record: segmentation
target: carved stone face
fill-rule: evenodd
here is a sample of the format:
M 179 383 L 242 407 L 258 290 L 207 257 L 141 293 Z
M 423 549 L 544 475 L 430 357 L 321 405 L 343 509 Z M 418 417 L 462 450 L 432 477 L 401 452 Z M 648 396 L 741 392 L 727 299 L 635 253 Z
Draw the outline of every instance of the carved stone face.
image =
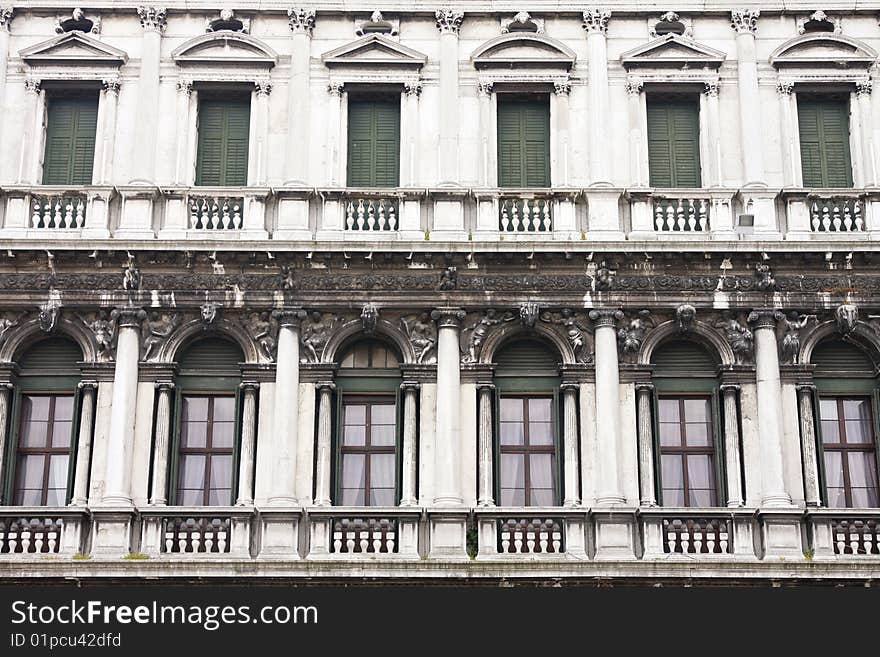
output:
M 858 307 L 853 304 L 843 304 L 836 309 L 835 315 L 839 331 L 843 334 L 847 334 L 853 330 L 858 320 Z

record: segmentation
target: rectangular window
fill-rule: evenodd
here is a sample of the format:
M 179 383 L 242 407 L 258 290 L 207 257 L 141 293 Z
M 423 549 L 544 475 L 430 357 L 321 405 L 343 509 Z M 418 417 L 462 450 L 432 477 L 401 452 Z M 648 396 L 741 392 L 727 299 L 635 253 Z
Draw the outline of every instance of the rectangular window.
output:
M 398 96 L 386 97 L 352 98 L 348 105 L 348 186 L 373 188 L 394 187 L 399 186 L 400 152 L 400 100 Z
M 15 483 L 13 498 L 13 505 L 34 506 L 64 506 L 67 502 L 68 475 L 74 411 L 74 395 L 24 395 L 21 400 Z
M 851 187 L 853 183 L 849 138 L 849 101 L 847 96 L 798 94 L 797 102 L 803 183 L 805 187 L 831 188 L 836 187 Z
M 647 94 L 647 118 L 650 186 L 662 188 L 701 188 L 699 144 L 699 97 L 695 95 L 681 95 Z
M 499 186 L 517 188 L 550 187 L 550 120 L 549 95 L 529 95 L 499 94 L 497 101 L 498 160 L 498 176 Z
M 501 506 L 554 506 L 558 504 L 556 478 L 556 447 L 553 402 L 552 397 L 516 396 L 503 396 L 499 401 L 499 447 L 500 457 L 499 480 Z
M 235 396 L 184 395 L 181 399 L 178 474 L 176 504 L 186 506 L 222 506 L 232 504 L 233 472 L 235 437 Z
M 48 97 L 46 135 L 43 169 L 43 185 L 92 185 L 98 106 L 98 97 L 96 93 L 73 96 Z
M 210 97 L 202 98 L 199 103 L 198 114 L 198 150 L 196 176 L 196 185 L 228 187 L 247 185 L 250 112 L 250 97 L 242 95 L 222 98 Z
M 396 424 L 396 406 L 394 397 L 381 396 L 366 398 L 351 397 L 343 399 L 342 410 L 342 432 L 340 450 L 339 503 L 344 506 L 392 506 L 396 504 L 397 455 Z
M 662 501 L 664 506 L 685 507 L 712 507 L 717 505 L 717 495 L 715 479 L 715 455 L 711 405 L 711 397 L 665 397 L 658 398 L 658 416 Z
M 878 502 L 878 487 L 874 429 L 870 397 L 819 397 L 819 412 L 821 424 L 827 506 L 837 508 L 863 508 L 880 506 Z

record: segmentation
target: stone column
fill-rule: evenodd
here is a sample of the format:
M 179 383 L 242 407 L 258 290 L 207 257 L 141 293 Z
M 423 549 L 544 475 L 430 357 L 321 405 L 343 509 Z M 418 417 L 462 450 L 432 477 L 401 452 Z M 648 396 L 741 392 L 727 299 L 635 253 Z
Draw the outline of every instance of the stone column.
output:
M 742 507 L 744 503 L 742 488 L 739 427 L 738 416 L 738 394 L 740 386 L 732 384 L 724 384 L 720 386 L 723 401 L 725 465 L 727 494 L 727 507 Z
M 401 174 L 401 186 L 416 187 L 419 183 L 419 136 L 421 129 L 419 115 L 419 100 L 422 90 L 422 85 L 420 81 L 404 82 L 401 138 L 403 147 Z
M 155 440 L 152 465 L 152 479 L 150 503 L 153 506 L 165 506 L 167 502 L 169 452 L 172 416 L 171 411 L 174 382 L 170 380 L 160 380 L 155 383 L 157 393 L 157 406 L 155 422 Z
M 572 507 L 580 506 L 580 496 L 578 475 L 579 471 L 577 402 L 579 389 L 579 385 L 574 383 L 563 383 L 560 387 L 563 398 L 563 469 L 564 475 L 563 506 Z
M 782 404 L 781 383 L 777 344 L 775 332 L 778 311 L 770 309 L 752 311 L 749 316 L 749 322 L 753 324 L 755 349 L 758 422 L 761 447 L 762 491 L 762 506 L 773 507 L 791 507 L 791 499 L 785 489 L 783 474 L 782 428 L 781 415 Z
M 132 177 L 131 183 L 152 184 L 155 179 L 156 135 L 159 129 L 159 118 L 158 113 L 161 51 L 161 38 L 166 26 L 166 8 L 139 6 L 137 10 L 143 31 L 138 79 L 138 97 L 133 124 L 137 126 L 134 138 Z
M 328 168 L 327 179 L 331 186 L 345 185 L 345 181 L 341 179 L 341 142 L 343 138 L 342 111 L 344 88 L 344 84 L 339 82 L 332 82 L 327 86 L 330 97 L 327 113 L 327 164 Z
M 632 77 L 627 80 L 626 89 L 628 100 L 628 115 L 630 156 L 630 175 L 634 186 L 643 187 L 648 185 L 648 181 L 645 150 L 646 121 L 643 111 L 643 103 L 642 92 L 644 83 L 640 78 Z
M 274 447 L 274 470 L 272 480 L 272 490 L 268 501 L 270 505 L 287 506 L 295 506 L 297 502 L 295 494 L 295 459 L 298 435 L 300 322 L 305 318 L 305 312 L 299 308 L 274 311 L 280 325 L 277 350 L 275 396 L 273 419 Z
M 418 497 L 416 487 L 418 460 L 416 440 L 418 421 L 416 409 L 416 402 L 420 387 L 420 383 L 413 381 L 404 381 L 401 385 L 404 397 L 403 420 L 402 473 L 401 497 L 400 506 L 418 506 Z
M 6 382 L 0 384 L 0 473 L 5 472 L 5 458 L 7 446 L 7 436 L 11 433 L 9 429 L 10 403 L 11 396 L 13 389 L 12 383 Z M 0 489 L 0 505 L 7 503 L 3 498 L 4 491 Z
M 42 89 L 41 80 L 33 77 L 27 77 L 24 82 L 26 93 L 24 113 L 26 113 L 24 122 L 25 132 L 22 136 L 22 148 L 20 161 L 19 178 L 21 183 L 37 185 L 41 184 L 41 150 L 43 145 L 42 130 L 45 99 L 45 93 Z
M 188 185 L 192 183 L 192 173 L 189 160 L 190 155 L 189 146 L 190 102 L 193 89 L 193 81 L 188 78 L 180 78 L 177 83 L 176 133 L 176 158 L 175 181 L 177 185 Z
M 815 388 L 812 384 L 798 384 L 797 390 L 800 426 L 801 446 L 803 463 L 805 502 L 808 507 L 818 507 L 822 505 L 819 485 L 816 438 L 813 404 L 813 400 Z
M 439 81 L 440 110 L 439 115 L 439 184 L 449 186 L 459 185 L 458 143 L 459 139 L 459 35 L 464 16 L 464 12 L 445 9 L 435 11 L 436 25 L 440 32 Z
M 493 479 L 494 469 L 493 451 L 494 447 L 493 399 L 494 385 L 485 383 L 478 384 L 479 406 L 478 410 L 479 416 L 478 461 L 479 481 L 478 506 L 485 507 L 494 506 L 494 483 Z
M 480 184 L 485 187 L 492 187 L 497 184 L 496 175 L 493 127 L 493 82 L 479 82 L 477 88 L 479 108 L 480 132 Z
M 142 309 L 128 306 L 114 311 L 117 318 L 118 334 L 112 396 L 112 402 L 109 433 L 107 443 L 105 482 L 106 486 L 102 503 L 108 506 L 117 505 L 128 506 L 132 504 L 130 485 L 131 449 L 134 439 L 138 376 L 138 365 L 140 357 L 140 329 L 145 313 Z
M 554 81 L 555 115 L 555 127 L 556 137 L 555 141 L 556 159 L 555 166 L 551 171 L 554 186 L 568 187 L 569 183 L 569 125 L 570 121 L 569 100 L 572 86 L 570 80 Z
M 2 6 L 0 9 L 0 120 L 2 120 L 4 109 L 8 62 L 8 55 L 10 35 L 10 25 L 14 13 L 13 6 Z
M 81 391 L 81 405 L 73 490 L 70 506 L 86 506 L 88 497 L 88 485 L 92 437 L 94 428 L 95 406 L 97 391 L 97 381 L 80 381 L 78 386 Z
M 857 82 L 855 94 L 858 102 L 861 133 L 862 157 L 862 186 L 877 186 L 877 180 L 876 168 L 872 160 L 873 140 L 872 110 L 871 103 L 872 81 L 869 77 Z
M 309 176 L 308 165 L 310 157 L 303 155 L 309 153 L 309 145 L 306 137 L 310 132 L 310 105 L 311 91 L 310 87 L 311 37 L 314 28 L 316 12 L 312 9 L 288 8 L 289 26 L 292 32 L 291 43 L 291 62 L 288 89 L 288 110 L 284 185 L 307 185 Z
M 786 81 L 779 81 L 776 88 L 779 103 L 780 125 L 780 131 L 783 153 L 783 177 L 785 186 L 800 186 L 800 163 L 796 155 L 796 142 L 798 138 L 794 130 L 792 106 L 794 83 Z
M 640 502 L 641 506 L 653 507 L 657 506 L 655 482 L 654 459 L 653 421 L 652 416 L 654 385 L 642 383 L 636 385 L 637 398 L 638 444 L 640 483 Z
M 765 185 L 762 152 L 762 134 L 761 105 L 758 84 L 757 62 L 755 38 L 757 23 L 760 13 L 758 9 L 739 9 L 731 11 L 731 24 L 736 33 L 737 64 L 741 139 L 741 152 L 743 171 L 743 181 L 745 185 Z
M 611 12 L 605 9 L 592 8 L 583 11 L 583 27 L 587 34 L 589 82 L 589 124 L 590 128 L 589 159 L 589 176 L 591 186 L 611 185 L 610 164 L 611 152 L 608 138 L 610 122 L 609 115 L 608 63 L 606 34 Z
M 438 324 L 436 419 L 435 481 L 435 494 L 434 503 L 438 506 L 457 506 L 462 504 L 463 500 L 460 484 L 459 424 L 460 420 L 460 361 L 459 334 L 460 324 L 466 314 L 461 309 L 445 307 L 434 310 L 431 316 Z
M 103 124 L 101 128 L 102 142 L 100 149 L 95 149 L 99 153 L 100 160 L 96 162 L 94 178 L 98 184 L 113 184 L 113 166 L 117 120 L 118 98 L 121 84 L 119 78 L 110 78 L 102 80 L 102 89 L 100 102 L 103 109 Z
M 255 81 L 255 88 L 253 96 L 256 113 L 254 124 L 255 128 L 253 152 L 254 156 L 254 163 L 252 167 L 250 179 L 255 186 L 265 186 L 267 181 L 268 144 L 269 136 L 269 99 L 272 89 L 272 83 L 267 79 Z
M 590 310 L 589 317 L 594 322 L 595 334 L 595 365 L 597 424 L 597 436 L 599 444 L 598 483 L 597 506 L 610 506 L 625 503 L 621 484 L 618 464 L 619 458 L 619 373 L 616 329 L 614 324 L 624 316 L 621 310 L 610 308 Z
M 259 388 L 259 383 L 254 381 L 244 381 L 240 385 L 243 394 L 242 403 L 242 423 L 240 447 L 237 506 L 251 506 L 254 501 L 254 464 L 257 427 L 257 396 Z
M 316 383 L 319 398 L 317 440 L 316 469 L 315 496 L 314 505 L 319 506 L 331 506 L 332 502 L 331 495 L 332 429 L 332 395 L 336 385 L 332 381 Z
M 719 94 L 720 84 L 717 80 L 705 83 L 703 94 L 705 99 L 704 104 L 706 110 L 707 144 L 708 166 L 704 167 L 703 186 L 723 186 L 722 158 L 721 145 L 721 124 L 719 102 Z

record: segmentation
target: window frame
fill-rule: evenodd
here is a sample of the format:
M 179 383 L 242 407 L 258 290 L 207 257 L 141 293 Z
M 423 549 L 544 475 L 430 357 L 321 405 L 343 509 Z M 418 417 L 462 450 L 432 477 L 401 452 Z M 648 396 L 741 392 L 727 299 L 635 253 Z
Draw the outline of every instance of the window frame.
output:
M 702 127 L 703 119 L 702 115 L 703 105 L 699 91 L 683 88 L 672 90 L 648 90 L 645 94 L 644 116 L 645 146 L 647 158 L 649 186 L 660 190 L 669 189 L 691 189 L 698 190 L 704 187 L 703 155 L 702 150 L 703 140 Z M 650 113 L 652 104 L 661 103 L 673 103 L 686 101 L 696 108 L 695 139 L 694 152 L 696 160 L 695 165 L 697 180 L 697 184 L 693 186 L 684 186 L 678 183 L 674 156 L 670 161 L 671 184 L 667 186 L 656 184 L 651 174 L 651 148 Z
M 345 106 L 344 143 L 345 153 L 345 186 L 351 188 L 395 189 L 401 187 L 402 169 L 404 164 L 403 119 L 403 90 L 396 86 L 377 85 L 373 88 L 356 85 L 346 85 Z M 372 184 L 368 185 L 352 184 L 353 165 L 352 161 L 353 151 L 352 144 L 351 109 L 352 105 L 360 103 L 377 103 L 378 101 L 395 107 L 397 123 L 396 140 L 396 156 L 397 160 L 396 183 L 392 185 L 380 185 Z M 375 181 L 375 162 L 372 162 L 371 180 Z
M 800 168 L 800 176 L 803 187 L 811 189 L 853 189 L 855 185 L 855 175 L 852 144 L 853 134 L 853 107 L 851 91 L 842 89 L 837 84 L 832 88 L 824 88 L 813 86 L 796 87 L 795 92 L 795 115 L 797 119 L 797 149 L 798 157 L 797 164 Z M 805 175 L 803 155 L 803 141 L 801 135 L 801 102 L 837 100 L 845 107 L 846 129 L 846 136 L 842 142 L 845 148 L 845 155 L 848 165 L 845 173 L 847 182 L 845 185 L 828 185 L 827 159 L 825 153 L 820 153 L 820 161 L 824 160 L 826 164 L 826 169 L 822 185 L 808 185 L 804 179 Z
M 42 134 L 37 138 L 43 140 L 39 150 L 40 156 L 40 185 L 48 186 L 76 188 L 83 186 L 91 186 L 95 184 L 95 157 L 98 153 L 99 147 L 98 139 L 101 128 L 101 106 L 102 100 L 99 88 L 91 86 L 87 83 L 68 84 L 46 81 L 46 93 L 42 111 Z M 73 156 L 75 134 L 71 135 L 71 149 L 68 153 L 68 163 L 69 173 L 68 180 L 64 182 L 46 182 L 48 155 L 48 150 L 50 146 L 50 121 L 51 107 L 54 102 L 73 99 L 86 99 L 94 101 L 95 109 L 95 129 L 92 135 L 91 156 L 88 166 L 90 173 L 86 182 L 74 181 Z
M 498 188 L 502 189 L 546 189 L 552 187 L 552 180 L 553 122 L 551 92 L 543 89 L 533 90 L 500 89 L 496 91 L 494 136 L 496 168 L 495 174 Z M 542 104 L 542 111 L 546 110 L 547 128 L 545 134 L 544 152 L 545 160 L 544 172 L 545 185 L 531 185 L 525 184 L 509 185 L 505 184 L 502 168 L 501 146 L 502 146 L 500 119 L 503 104 L 529 103 Z M 521 175 L 521 180 L 527 177 L 525 162 L 527 156 L 523 150 L 520 154 L 522 168 Z M 526 146 L 524 140 L 520 146 Z
M 195 90 L 196 99 L 194 116 L 190 128 L 195 130 L 194 156 L 192 164 L 192 187 L 199 188 L 225 187 L 240 188 L 248 186 L 251 167 L 251 149 L 254 136 L 251 130 L 254 118 L 253 89 L 234 84 L 207 84 L 198 86 Z M 223 169 L 220 183 L 206 183 L 202 181 L 202 150 L 201 146 L 202 134 L 202 107 L 205 102 L 217 102 L 240 103 L 247 106 L 248 116 L 247 142 L 244 181 L 242 185 L 231 185 L 226 182 L 227 171 Z M 222 166 L 226 166 L 225 158 Z

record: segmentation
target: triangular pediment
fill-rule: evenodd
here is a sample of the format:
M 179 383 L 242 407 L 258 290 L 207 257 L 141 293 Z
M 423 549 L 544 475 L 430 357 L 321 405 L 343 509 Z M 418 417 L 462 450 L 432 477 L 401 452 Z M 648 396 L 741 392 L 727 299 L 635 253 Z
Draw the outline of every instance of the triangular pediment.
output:
M 115 67 L 119 67 L 127 62 L 128 57 L 125 52 L 88 36 L 81 32 L 69 32 L 21 50 L 19 54 L 22 60 L 31 66 L 60 65 L 93 65 L 98 64 Z
M 771 54 L 770 63 L 777 68 L 788 67 L 835 68 L 839 70 L 841 67 L 868 68 L 877 60 L 877 52 L 869 46 L 853 38 L 831 33 L 820 33 L 801 36 L 784 43 Z
M 188 41 L 172 52 L 172 57 L 179 65 L 246 64 L 269 68 L 273 67 L 277 62 L 277 55 L 273 50 L 256 38 L 240 32 L 226 31 L 206 33 Z
M 391 66 L 421 68 L 427 60 L 426 55 L 398 43 L 380 34 L 372 34 L 323 54 L 322 59 L 327 66 L 338 66 L 342 65 L 355 66 Z
M 576 59 L 576 53 L 564 44 L 543 34 L 523 32 L 507 34 L 494 38 L 483 44 L 472 54 L 471 59 L 476 68 L 483 69 L 498 67 L 507 68 L 514 66 L 537 66 L 570 69 Z
M 694 66 L 716 68 L 720 67 L 726 57 L 724 52 L 699 43 L 691 39 L 675 34 L 667 34 L 622 54 L 620 59 L 623 66 L 627 68 L 650 66 L 660 67 L 665 66 Z

